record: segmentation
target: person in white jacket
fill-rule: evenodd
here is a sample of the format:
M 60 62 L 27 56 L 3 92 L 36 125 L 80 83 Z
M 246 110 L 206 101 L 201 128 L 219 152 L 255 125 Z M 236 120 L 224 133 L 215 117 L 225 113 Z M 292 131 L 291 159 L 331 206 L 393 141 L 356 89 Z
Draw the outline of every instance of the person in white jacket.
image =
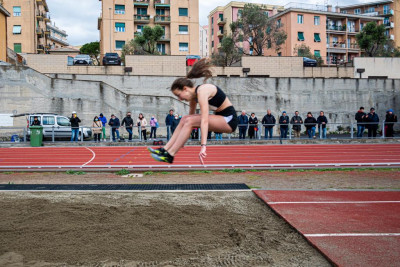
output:
M 139 134 L 141 134 L 143 139 L 146 141 L 147 140 L 146 133 L 147 120 L 144 117 L 142 113 L 140 113 L 138 119 L 137 118 L 137 123 Z

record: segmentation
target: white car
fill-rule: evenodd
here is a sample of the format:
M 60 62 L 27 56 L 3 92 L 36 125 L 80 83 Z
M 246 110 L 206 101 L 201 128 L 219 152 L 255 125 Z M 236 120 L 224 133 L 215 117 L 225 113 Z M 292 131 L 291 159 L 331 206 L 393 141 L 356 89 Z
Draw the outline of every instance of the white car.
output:
M 73 60 L 73 65 L 92 65 L 93 63 L 89 55 L 88 55 L 80 54 L 82 55 L 77 55 Z

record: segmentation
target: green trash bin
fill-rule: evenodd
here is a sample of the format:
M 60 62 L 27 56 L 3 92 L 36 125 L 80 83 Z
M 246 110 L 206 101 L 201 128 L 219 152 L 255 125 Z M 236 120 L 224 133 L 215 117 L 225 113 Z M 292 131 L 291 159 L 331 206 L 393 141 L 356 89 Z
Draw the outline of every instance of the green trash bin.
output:
M 29 127 L 30 131 L 30 143 L 32 147 L 38 147 L 42 146 L 43 136 L 43 127 L 41 126 L 31 126 Z

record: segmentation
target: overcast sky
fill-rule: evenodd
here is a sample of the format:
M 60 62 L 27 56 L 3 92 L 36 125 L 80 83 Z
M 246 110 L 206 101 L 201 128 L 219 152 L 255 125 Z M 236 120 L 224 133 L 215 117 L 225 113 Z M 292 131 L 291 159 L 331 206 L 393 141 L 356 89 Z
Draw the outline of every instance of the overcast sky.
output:
M 72 45 L 82 45 L 86 43 L 99 40 L 99 32 L 97 29 L 97 18 L 99 17 L 101 10 L 101 1 L 97 0 L 47 0 L 50 12 L 52 22 L 62 29 L 66 31 L 68 35 L 68 42 Z M 230 2 L 230 0 L 221 0 L 217 1 L 213 0 L 199 0 L 199 4 L 200 12 L 199 16 L 200 20 L 200 25 L 207 25 L 207 14 L 218 5 L 223 6 Z M 294 2 L 316 4 L 323 5 L 325 1 L 323 0 L 290 0 L 286 1 L 278 0 L 251 0 L 249 1 L 243 0 L 243 2 L 257 3 L 277 5 L 284 5 L 290 2 Z M 361 2 L 369 2 L 373 0 L 362 0 L 329 0 L 329 4 L 336 6 L 337 4 L 342 5 L 346 5 Z

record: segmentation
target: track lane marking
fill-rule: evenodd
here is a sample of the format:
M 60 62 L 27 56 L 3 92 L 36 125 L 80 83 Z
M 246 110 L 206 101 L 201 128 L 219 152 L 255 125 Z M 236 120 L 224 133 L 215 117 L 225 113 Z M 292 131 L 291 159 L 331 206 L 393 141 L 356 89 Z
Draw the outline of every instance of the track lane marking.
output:
M 371 204 L 390 203 L 400 203 L 400 201 L 328 201 L 314 202 L 310 201 L 308 202 L 269 202 L 267 203 L 272 205 L 287 204 Z
M 91 149 L 87 147 L 85 147 L 86 149 L 90 151 L 93 155 L 93 156 L 89 161 L 82 165 L 83 168 L 85 166 L 94 160 L 96 156 L 95 152 Z
M 363 237 L 390 236 L 400 236 L 400 233 L 329 233 L 327 234 L 304 234 L 305 237 Z

